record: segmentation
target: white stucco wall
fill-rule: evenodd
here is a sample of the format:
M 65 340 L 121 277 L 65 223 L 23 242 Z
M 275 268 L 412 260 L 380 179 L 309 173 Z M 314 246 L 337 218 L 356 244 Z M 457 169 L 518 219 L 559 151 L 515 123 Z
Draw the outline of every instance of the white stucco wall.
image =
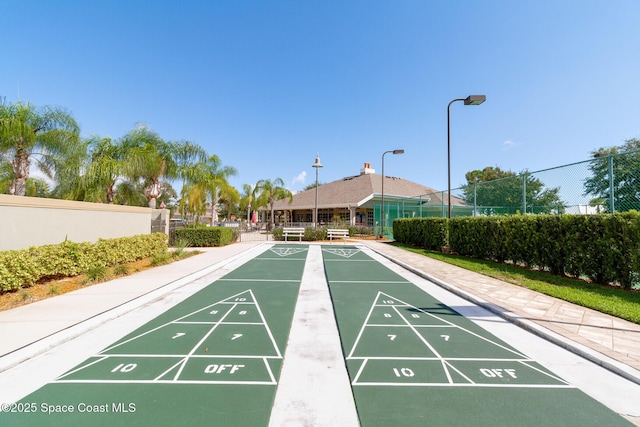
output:
M 150 233 L 151 227 L 152 209 L 148 208 L 101 204 L 41 198 L 12 196 L 0 194 L 0 250 L 21 249 L 36 246 L 61 243 L 66 239 L 76 242 L 94 242 L 101 238 L 115 238 Z

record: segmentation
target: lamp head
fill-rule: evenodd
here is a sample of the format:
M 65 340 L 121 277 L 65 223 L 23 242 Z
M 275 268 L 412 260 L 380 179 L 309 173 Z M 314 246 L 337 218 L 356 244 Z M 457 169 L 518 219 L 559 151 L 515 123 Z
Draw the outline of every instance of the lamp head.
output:
M 484 95 L 471 95 L 464 99 L 464 105 L 479 105 L 486 101 L 486 96 Z
M 395 149 L 397 150 L 393 150 L 392 152 L 394 155 L 398 154 L 402 154 L 404 153 L 404 149 Z
M 317 168 L 322 168 L 323 166 L 320 162 L 320 160 L 319 153 L 316 158 L 315 162 L 312 166 L 312 167 Z

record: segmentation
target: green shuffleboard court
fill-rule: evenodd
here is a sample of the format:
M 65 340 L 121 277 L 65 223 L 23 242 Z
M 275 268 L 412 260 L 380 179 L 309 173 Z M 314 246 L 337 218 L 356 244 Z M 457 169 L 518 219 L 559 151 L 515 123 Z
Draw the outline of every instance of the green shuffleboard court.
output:
M 170 425 L 263 426 L 268 424 L 308 249 L 305 245 L 276 245 L 134 331 L 40 389 L 21 400 L 22 406 L 33 410 L 0 414 L 0 425 L 7 426 L 59 426 Z
M 605 426 L 630 425 L 626 420 L 506 343 L 502 341 L 355 247 L 322 246 L 324 265 L 359 418 L 362 426 L 530 426 L 551 425 L 574 426 Z

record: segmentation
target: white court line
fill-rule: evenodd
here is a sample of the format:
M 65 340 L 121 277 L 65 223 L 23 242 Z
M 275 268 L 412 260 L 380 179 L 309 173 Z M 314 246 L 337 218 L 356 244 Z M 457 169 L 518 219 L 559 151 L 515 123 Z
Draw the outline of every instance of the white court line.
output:
M 196 359 L 200 358 L 205 359 L 209 358 L 228 359 L 279 359 L 282 357 L 276 356 L 255 355 L 213 354 L 199 355 L 195 354 L 190 356 L 191 359 Z M 184 358 L 186 354 L 114 354 L 104 356 L 103 359 L 116 358 L 132 358 L 132 357 L 141 359 L 152 358 Z
M 362 356 L 360 357 L 356 356 L 349 359 L 350 360 L 395 360 L 418 361 L 440 361 L 444 359 L 441 357 L 421 357 L 411 356 L 407 357 L 397 356 Z M 447 361 L 459 361 L 482 362 L 514 362 L 518 363 L 523 362 L 536 362 L 530 359 L 512 359 L 490 358 L 443 358 Z
M 548 372 L 546 372 L 534 366 L 532 366 L 525 362 L 536 362 L 532 360 L 523 361 L 525 360 L 518 362 L 521 363 L 521 364 L 540 373 L 556 380 L 562 382 L 566 384 L 570 384 L 568 382 L 552 373 Z
M 106 356 L 96 360 L 85 365 L 83 365 L 74 370 L 67 373 L 59 377 L 58 379 L 63 378 L 72 374 L 79 371 L 91 366 L 102 361 L 109 358 Z
M 106 349 L 101 352 L 104 357 L 89 364 L 81 367 L 65 375 L 65 377 L 94 364 L 110 358 L 134 358 L 138 359 L 153 358 L 180 358 L 180 360 L 155 378 L 159 382 L 169 383 L 159 379 L 179 366 L 174 378 L 170 382 L 181 384 L 185 382 L 179 379 L 189 360 L 198 358 L 253 359 L 263 359 L 267 372 L 272 382 L 269 384 L 277 384 L 274 375 L 268 362 L 269 359 L 282 359 L 282 356 L 255 296 L 250 288 L 224 299 L 159 326 Z M 148 354 L 103 354 L 105 352 L 142 337 L 172 324 L 204 324 L 212 326 L 187 354 L 170 355 Z M 217 354 L 199 355 L 193 354 L 220 325 L 239 325 L 264 326 L 277 356 L 268 355 L 251 355 Z M 240 305 L 254 305 L 263 323 L 251 322 L 227 322 L 223 321 Z M 229 306 L 227 310 L 217 322 L 186 322 L 180 320 L 217 306 Z M 238 298 L 247 293 L 249 301 L 230 301 Z M 103 380 L 81 380 L 88 382 L 99 382 Z M 237 383 L 248 384 L 244 380 Z M 204 381 L 208 384 L 214 383 L 211 381 Z M 115 382 L 126 383 L 128 380 Z
M 354 343 L 348 356 L 347 355 L 347 359 L 351 358 L 357 346 L 372 313 L 375 307 L 375 302 L 378 298 L 381 293 L 382 292 L 378 292 L 371 307 L 359 332 Z
M 203 384 L 207 385 L 216 384 L 243 385 L 276 385 L 276 382 L 264 381 L 243 381 L 239 380 L 235 381 L 231 381 L 213 380 L 209 381 L 201 380 L 182 380 L 178 381 L 170 380 L 122 380 L 124 381 L 116 380 L 62 380 L 55 383 L 72 383 L 95 384 Z
M 394 361 L 410 360 L 415 361 L 436 361 L 440 363 L 447 380 L 443 383 L 418 383 L 425 386 L 442 385 L 457 387 L 473 385 L 474 381 L 453 365 L 452 362 L 515 362 L 555 380 L 563 383 L 565 387 L 569 386 L 567 382 L 541 370 L 531 366 L 526 362 L 536 363 L 525 355 L 502 344 L 471 331 L 444 318 L 408 303 L 384 292 L 378 291 L 356 338 L 347 360 L 363 360 L 352 382 L 352 386 L 369 385 L 417 386 L 417 383 L 405 382 L 360 382 L 369 360 Z M 354 357 L 353 355 L 361 340 L 365 329 L 370 326 L 387 328 L 408 327 L 418 338 L 435 356 L 430 358 L 402 357 Z M 417 329 L 426 327 L 435 328 L 454 328 L 468 334 L 473 337 L 478 338 L 496 347 L 509 352 L 519 358 L 450 358 L 442 356 Z M 368 324 L 376 308 L 380 309 L 384 307 L 390 307 L 402 320 L 405 324 Z M 400 308 L 411 308 L 443 323 L 443 325 L 415 325 L 411 323 L 412 319 L 408 318 L 401 313 Z M 454 372 L 469 383 L 456 383 L 450 372 Z M 382 297 L 387 298 L 393 303 L 387 304 L 378 303 Z M 537 387 L 537 384 L 519 384 L 518 387 Z M 514 386 L 512 385 L 496 384 L 492 387 Z M 486 386 L 486 384 L 478 384 L 478 386 Z M 412 283 L 408 281 L 402 283 Z
M 474 336 L 502 349 L 522 357 L 526 359 L 525 355 L 513 349 L 507 347 L 490 339 L 478 334 L 463 327 L 445 319 L 439 316 L 428 312 L 424 310 L 406 303 L 406 302 L 382 292 L 380 292 L 390 298 L 400 302 L 405 305 L 410 306 L 415 309 L 431 317 L 439 320 L 458 329 Z M 402 318 L 406 320 L 400 313 L 398 313 Z M 418 332 L 414 330 L 415 333 L 421 336 Z M 389 304 L 390 307 L 394 305 Z
M 452 325 L 412 325 L 416 328 L 441 328 L 445 329 L 452 328 L 456 328 L 456 326 Z M 395 324 L 370 324 L 366 326 L 369 327 L 392 327 L 407 328 L 407 325 Z
M 469 383 L 474 384 L 476 383 L 472 380 L 466 375 L 461 371 L 451 364 L 446 360 L 442 362 L 449 368 L 446 369 L 451 369 L 457 373 L 465 379 Z
M 198 348 L 215 330 L 220 325 L 217 322 L 204 336 L 192 349 L 184 358 L 182 364 L 178 370 L 178 371 L 174 377 L 174 381 L 177 381 L 188 361 L 190 356 L 195 352 Z M 233 305 L 223 316 L 220 320 L 221 322 L 237 305 Z
M 148 334 L 156 331 L 188 317 L 203 311 L 209 309 L 230 299 L 235 298 L 242 294 L 248 291 L 244 291 L 227 298 L 223 300 L 207 306 L 185 315 L 145 332 L 131 338 L 127 340 L 107 348 L 101 351 L 100 354 L 104 353 L 125 344 Z
M 222 278 L 217 280 L 217 282 L 227 281 L 232 282 L 276 282 L 281 283 L 281 282 L 298 284 L 301 280 L 287 279 L 242 279 L 226 278 Z
M 368 386 L 380 386 L 403 387 L 425 387 L 470 388 L 516 388 L 539 389 L 575 389 L 576 387 L 569 385 L 563 385 L 525 384 L 478 384 L 458 383 L 454 384 L 442 383 L 398 383 L 376 382 L 371 382 L 369 383 L 358 383 L 357 387 Z
M 353 380 L 352 385 L 356 385 L 360 377 L 360 376 L 364 369 L 366 364 L 367 364 L 369 359 L 365 357 Z

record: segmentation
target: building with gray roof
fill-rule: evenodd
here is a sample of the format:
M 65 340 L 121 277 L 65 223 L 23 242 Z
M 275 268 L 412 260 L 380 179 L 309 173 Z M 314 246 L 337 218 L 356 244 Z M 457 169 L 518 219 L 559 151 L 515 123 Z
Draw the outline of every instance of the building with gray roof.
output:
M 382 176 L 376 173 L 369 163 L 365 163 L 359 175 L 350 176 L 328 183 L 319 185 L 317 198 L 318 222 L 322 224 L 340 221 L 352 225 L 373 226 L 379 223 L 382 198 Z M 386 176 L 384 183 L 384 202 L 387 226 L 396 217 L 442 216 L 440 212 L 446 213 L 446 192 L 438 191 L 430 187 L 412 182 L 398 177 Z M 288 199 L 280 200 L 273 204 L 277 223 L 312 223 L 316 200 L 316 190 L 315 186 L 310 189 L 293 195 L 293 199 L 290 204 Z M 464 204 L 460 199 L 452 198 L 452 204 Z M 428 209 L 436 214 L 426 215 Z

